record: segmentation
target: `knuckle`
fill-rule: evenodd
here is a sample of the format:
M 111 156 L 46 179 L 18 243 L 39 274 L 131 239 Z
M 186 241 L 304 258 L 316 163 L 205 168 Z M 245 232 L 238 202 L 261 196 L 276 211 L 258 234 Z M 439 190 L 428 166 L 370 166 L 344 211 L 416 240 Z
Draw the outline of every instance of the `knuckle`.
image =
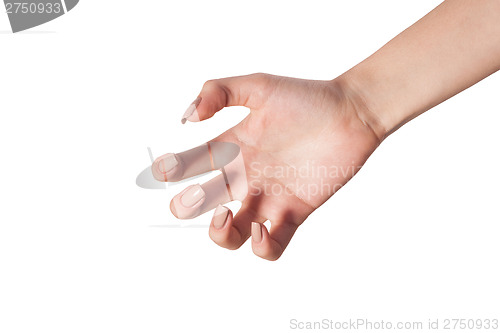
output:
M 253 253 L 257 256 L 263 259 L 270 261 L 275 261 L 279 259 L 283 253 L 284 251 L 280 249 L 270 246 L 270 244 L 262 243 L 264 244 L 258 244 L 260 245 L 253 244 L 252 249 Z
M 212 240 L 214 243 L 223 248 L 230 250 L 236 250 L 240 248 L 243 243 L 239 242 L 235 242 L 235 241 L 230 239 L 227 234 L 221 233 L 216 231 L 211 228 L 210 229 L 209 236 Z
M 272 76 L 272 75 L 265 73 L 258 72 L 260 73 L 255 73 L 250 75 L 251 79 L 257 84 L 259 85 L 263 85 L 267 84 L 270 80 Z
M 276 261 L 281 255 L 281 253 L 276 253 L 266 246 L 262 247 L 257 246 L 252 246 L 253 253 L 257 256 L 263 259 L 270 261 Z
M 209 89 L 214 87 L 217 86 L 217 80 L 211 79 L 212 80 L 208 80 L 204 83 L 203 88 L 204 89 Z

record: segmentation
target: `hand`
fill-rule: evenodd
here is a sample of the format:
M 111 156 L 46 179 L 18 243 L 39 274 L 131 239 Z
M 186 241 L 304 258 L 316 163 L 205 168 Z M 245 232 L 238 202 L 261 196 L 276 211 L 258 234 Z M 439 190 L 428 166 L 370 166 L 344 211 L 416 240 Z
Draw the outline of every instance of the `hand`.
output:
M 171 208 L 173 214 L 180 218 L 192 218 L 217 207 L 209 232 L 211 239 L 220 246 L 230 249 L 237 249 L 252 235 L 252 249 L 256 255 L 269 260 L 275 260 L 280 257 L 296 230 L 310 214 L 327 200 L 357 172 L 384 137 L 385 131 L 348 85 L 341 78 L 331 81 L 313 81 L 259 74 L 207 81 L 197 100 L 188 110 L 183 120 L 202 121 L 211 117 L 222 108 L 230 106 L 246 106 L 252 111 L 242 122 L 208 143 L 193 150 L 178 154 L 167 154 L 157 159 L 151 168 L 156 179 L 164 181 L 177 181 L 213 169 L 218 169 L 228 162 L 220 159 L 230 155 L 233 160 L 222 174 L 205 184 L 191 186 L 172 199 Z M 232 199 L 242 200 L 242 207 L 234 217 L 231 211 L 220 205 Z M 241 150 L 232 151 L 221 154 L 224 150 L 224 143 L 235 143 Z M 267 219 L 271 222 L 270 232 L 263 224 Z
M 155 161 L 152 168 L 155 178 L 165 181 L 175 181 L 214 169 L 221 169 L 222 174 L 204 184 L 191 186 L 172 199 L 171 210 L 178 218 L 192 218 L 217 207 L 209 232 L 212 239 L 221 246 L 231 249 L 239 248 L 251 235 L 254 254 L 270 260 L 277 259 L 282 253 L 300 224 L 354 175 L 384 138 L 408 121 L 496 71 L 500 69 L 500 26 L 498 19 L 500 1 L 445 1 L 434 10 L 365 60 L 333 81 L 308 81 L 260 74 L 209 81 L 204 86 L 196 102 L 188 110 L 183 120 L 198 121 L 208 119 L 224 107 L 240 105 L 251 109 L 251 113 L 239 124 L 203 146 L 178 154 L 167 154 Z M 242 207 L 236 216 L 219 204 L 234 200 L 242 200 Z M 262 223 L 267 220 L 272 221 L 269 233 Z

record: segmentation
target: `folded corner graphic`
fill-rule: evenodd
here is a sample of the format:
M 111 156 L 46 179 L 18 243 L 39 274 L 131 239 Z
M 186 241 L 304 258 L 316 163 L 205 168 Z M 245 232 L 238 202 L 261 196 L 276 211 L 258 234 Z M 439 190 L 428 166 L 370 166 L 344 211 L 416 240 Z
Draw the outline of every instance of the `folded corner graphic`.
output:
M 26 30 L 48 22 L 63 15 L 71 10 L 78 4 L 79 0 L 4 0 L 6 10 L 11 26 L 12 30 L 14 33 Z

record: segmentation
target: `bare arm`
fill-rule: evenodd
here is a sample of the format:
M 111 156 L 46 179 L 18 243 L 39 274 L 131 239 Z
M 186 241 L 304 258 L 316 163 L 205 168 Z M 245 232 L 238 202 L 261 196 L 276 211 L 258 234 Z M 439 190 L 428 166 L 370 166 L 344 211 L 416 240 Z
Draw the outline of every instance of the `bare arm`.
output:
M 230 249 L 237 249 L 251 236 L 254 254 L 273 261 L 280 257 L 297 229 L 315 209 L 319 207 L 351 179 L 384 138 L 404 123 L 500 69 L 500 0 L 448 0 L 354 68 L 332 81 L 312 81 L 260 74 L 207 81 L 197 98 L 183 116 L 183 121 L 197 122 L 206 120 L 225 107 L 240 105 L 250 108 L 250 114 L 240 123 L 204 145 L 189 151 L 164 155 L 156 160 L 151 170 L 159 181 L 178 181 L 214 168 L 219 144 L 232 143 L 238 153 L 236 158 L 222 168 L 226 171 L 204 184 L 192 185 L 174 197 L 171 203 L 171 211 L 177 218 L 190 219 L 216 208 L 208 234 L 218 245 Z M 236 216 L 226 207 L 218 206 L 237 199 L 243 203 Z M 270 230 L 263 224 L 265 220 L 271 222 Z
M 379 136 L 385 137 L 408 121 L 474 84 L 500 69 L 500 0 L 447 0 L 423 18 L 400 34 L 371 56 L 337 79 L 359 94 L 359 101 L 370 111 L 368 117 L 372 117 L 372 126 Z

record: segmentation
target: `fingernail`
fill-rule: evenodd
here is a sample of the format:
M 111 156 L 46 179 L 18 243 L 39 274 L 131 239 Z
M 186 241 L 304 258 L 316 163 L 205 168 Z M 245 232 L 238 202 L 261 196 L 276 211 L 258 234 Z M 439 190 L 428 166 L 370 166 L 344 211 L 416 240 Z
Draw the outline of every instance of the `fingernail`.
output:
M 181 204 L 188 208 L 193 207 L 203 200 L 205 199 L 205 193 L 200 185 L 193 185 L 181 196 L 180 200 Z
M 183 116 L 181 121 L 183 125 L 184 124 L 186 123 L 186 120 L 192 121 L 196 121 L 195 122 L 200 120 L 199 117 L 197 109 L 202 99 L 199 96 L 198 98 L 194 100 L 192 104 L 188 107 Z
M 213 223 L 214 227 L 217 229 L 222 229 L 224 226 L 227 220 L 229 214 L 229 210 L 225 207 L 219 204 L 216 209 L 214 214 Z
M 177 167 L 178 163 L 177 159 L 176 159 L 175 155 L 170 153 L 165 155 L 159 160 L 158 165 L 159 170 L 164 174 L 168 173 L 172 171 Z
M 177 218 L 179 218 L 179 216 L 175 207 L 175 204 L 172 200 L 170 204 L 170 209 L 173 215 Z
M 258 243 L 262 241 L 262 227 L 260 223 L 252 222 L 252 233 L 251 231 L 253 241 Z

